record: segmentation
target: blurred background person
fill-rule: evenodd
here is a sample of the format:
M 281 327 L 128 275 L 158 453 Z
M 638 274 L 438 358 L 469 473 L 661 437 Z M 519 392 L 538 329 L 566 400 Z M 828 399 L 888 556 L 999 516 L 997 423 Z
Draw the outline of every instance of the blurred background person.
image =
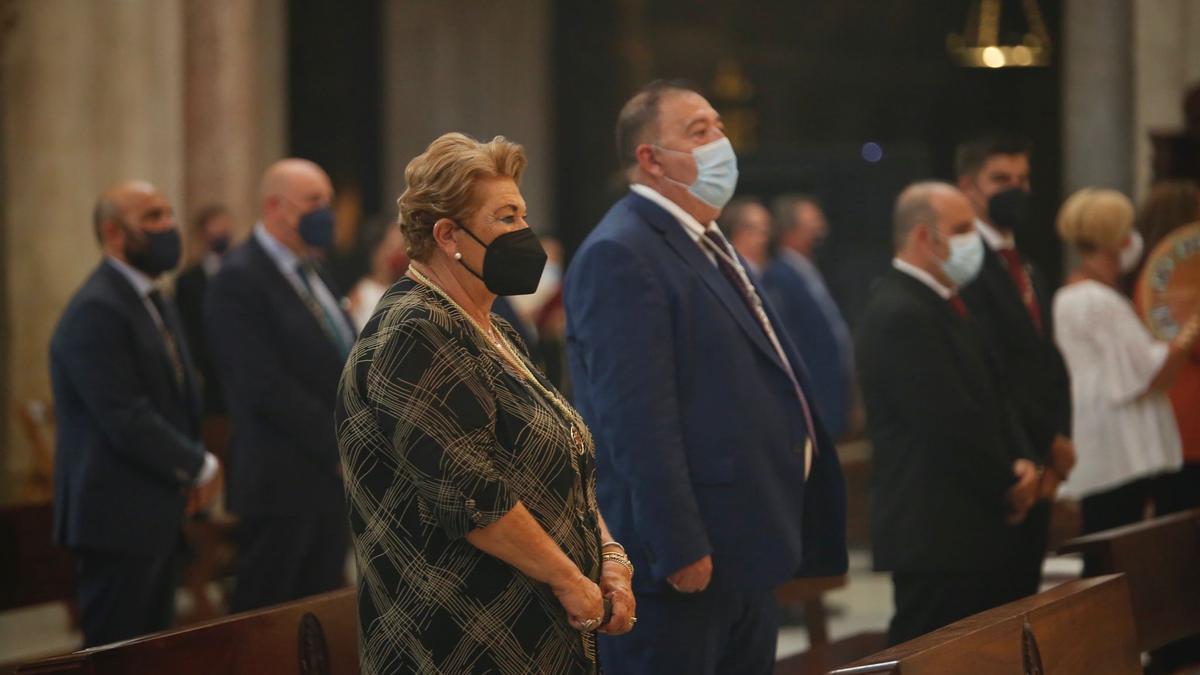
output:
M 1014 565 L 1017 528 L 1037 499 L 1039 475 L 1012 409 L 1002 397 L 994 361 L 972 326 L 973 319 L 957 292 L 979 272 L 984 252 L 970 205 L 959 190 L 946 183 L 926 182 L 910 185 L 897 198 L 894 219 L 895 258 L 892 271 L 877 284 L 857 334 L 859 370 L 874 461 L 871 483 L 871 530 L 875 569 L 892 573 L 895 611 L 887 632 L 890 644 L 903 642 L 963 618 L 1022 597 L 1021 570 Z
M 201 208 L 193 215 L 189 230 L 189 261 L 177 277 L 175 284 L 175 300 L 196 368 L 200 377 L 205 417 L 224 415 L 226 410 L 220 379 L 213 362 L 203 324 L 203 304 L 209 281 L 219 271 L 223 257 L 231 246 L 234 228 L 231 215 L 226 206 L 214 203 Z
M 756 278 L 760 278 L 767 263 L 771 229 L 771 215 L 756 196 L 741 196 L 732 199 L 722 212 L 718 220 L 718 225 L 734 249 L 748 264 L 748 269 Z
M 597 507 L 594 445 L 583 419 L 537 370 L 516 334 L 489 310 L 495 297 L 533 292 L 542 274 L 547 255 L 526 221 L 526 207 L 517 185 L 527 164 L 523 148 L 499 136 L 484 144 L 457 132 L 440 136 L 406 166 L 406 188 L 399 200 L 401 225 L 413 260 L 406 277 L 389 290 L 351 356 L 341 379 L 337 425 L 360 574 L 361 663 L 363 672 L 597 673 L 595 630 L 618 636 L 634 627 L 633 568 L 619 543 L 613 541 Z M 612 604 L 606 616 L 603 597 Z
M 363 227 L 363 247 L 366 253 L 369 267 L 368 272 L 354 286 L 348 295 L 350 316 L 354 322 L 356 333 L 360 332 L 372 314 L 379 301 L 394 282 L 401 278 L 410 263 L 405 250 L 405 241 L 398 225 L 385 217 L 369 220 Z
M 1115 190 L 1086 188 L 1069 197 L 1060 210 L 1057 222 L 1059 236 L 1079 254 L 1079 263 L 1052 301 L 1057 341 L 1069 368 L 1074 409 L 1073 436 L 1079 455 L 1077 468 L 1063 487 L 1063 494 L 1081 498 L 1084 534 L 1140 521 L 1146 513 L 1154 478 L 1180 469 L 1182 461 L 1180 433 L 1166 392 L 1188 360 L 1200 331 L 1194 297 L 1182 311 L 1181 331 L 1171 343 L 1156 340 L 1139 319 L 1130 301 L 1117 290 L 1121 274 L 1137 266 L 1141 250 L 1133 230 L 1134 210 L 1128 198 Z
M 762 276 L 762 284 L 785 328 L 801 353 L 813 384 L 815 402 L 832 436 L 840 440 L 850 431 L 853 402 L 853 345 L 849 329 L 814 260 L 815 251 L 826 238 L 829 230 L 825 215 L 814 197 L 801 194 L 784 194 L 773 201 L 775 251 Z
M 178 317 L 154 283 L 178 264 L 182 244 L 171 206 L 159 188 L 143 181 L 127 181 L 111 187 L 98 198 L 94 211 L 94 231 L 105 257 L 71 301 L 60 320 L 50 343 L 51 371 L 58 422 L 54 508 L 56 541 L 76 553 L 80 616 L 85 648 L 167 629 L 173 623 L 183 541 L 181 529 L 191 490 L 194 507 L 208 504 L 220 485 L 218 461 L 201 443 L 201 403 L 196 374 Z
M 1066 367 L 1056 345 L 1050 313 L 1051 287 L 1020 249 L 1022 242 L 1036 241 L 1049 227 L 1048 220 L 1040 224 L 1030 217 L 1029 202 L 1032 194 L 1029 141 L 1011 136 L 985 136 L 961 143 L 955 151 L 955 168 L 958 186 L 968 197 L 986 250 L 979 276 L 960 291 L 987 345 L 999 361 L 1001 393 L 1016 411 L 1041 471 L 1040 499 L 1021 528 L 1021 557 L 1025 594 L 1036 593 L 1040 587 L 1050 525 L 1051 506 L 1060 483 L 1068 477 L 1075 462 L 1075 449 L 1071 439 L 1071 396 Z
M 342 311 L 337 292 L 315 258 L 333 242 L 332 186 L 326 172 L 306 159 L 284 159 L 269 166 L 261 181 L 261 216 L 250 237 L 227 255 L 221 270 L 212 281 L 206 301 L 205 320 L 213 355 L 223 381 L 231 415 L 227 501 L 229 510 L 239 517 L 237 573 L 230 605 L 237 612 L 293 600 L 343 586 L 348 547 L 348 530 L 333 421 L 338 378 L 356 335 L 350 318 Z
M 1168 473 L 1155 482 L 1154 496 L 1157 513 L 1162 514 L 1200 507 L 1200 352 L 1194 350 L 1181 369 L 1174 383 L 1168 391 L 1182 443 L 1183 465 L 1179 472 Z M 1138 213 L 1136 227 L 1145 241 L 1145 253 L 1152 253 L 1164 238 L 1180 228 L 1200 221 L 1200 191 L 1193 180 L 1176 180 L 1156 183 Z M 1135 274 L 1134 300 L 1141 315 L 1142 281 L 1139 274 Z

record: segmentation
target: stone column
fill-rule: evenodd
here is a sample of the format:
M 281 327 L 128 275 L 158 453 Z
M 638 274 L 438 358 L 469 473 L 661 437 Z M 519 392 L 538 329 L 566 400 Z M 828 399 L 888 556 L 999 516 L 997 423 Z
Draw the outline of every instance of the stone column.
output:
M 1133 108 L 1131 4 L 1129 0 L 1066 0 L 1063 13 L 1064 41 L 1058 57 L 1063 59 L 1063 140 L 1064 190 L 1066 194 L 1085 186 L 1111 187 L 1130 193 L 1133 186 Z
M 1135 108 L 1134 112 L 1135 168 L 1134 192 L 1139 200 L 1146 195 L 1152 179 L 1152 148 L 1149 133 L 1159 131 L 1177 131 L 1184 127 L 1182 100 L 1188 88 L 1200 82 L 1200 0 L 1155 0 L 1151 2 L 1137 2 L 1133 3 Z
M 12 5 L 16 23 L 5 37 L 2 66 L 3 152 L 5 187 L 2 273 L 6 292 L 1 320 L 11 328 L 7 351 L 6 404 L 0 414 L 11 416 L 13 402 L 29 398 L 50 399 L 48 371 L 48 340 L 66 301 L 100 259 L 90 218 L 95 198 L 107 185 L 123 178 L 142 177 L 159 185 L 175 205 L 181 204 L 184 189 L 183 74 L 183 0 L 18 0 Z M 10 426 L 3 460 L 8 470 L 21 470 L 28 459 L 24 439 Z
M 476 0 L 385 0 L 383 26 L 384 126 L 384 213 L 395 213 L 395 200 L 403 189 L 404 167 L 442 132 L 460 131 L 485 141 L 498 134 L 524 145 L 530 161 L 520 188 L 529 208 L 531 224 L 541 232 L 554 232 L 552 186 L 553 171 L 550 56 L 550 3 L 546 0 L 517 0 L 502 3 L 480 2 Z
M 186 59 L 185 97 L 186 164 L 185 198 L 189 212 L 214 201 L 227 204 L 243 234 L 255 221 L 258 209 L 257 184 L 264 167 L 284 153 L 285 126 L 284 93 L 286 82 L 284 37 L 285 20 L 283 0 L 195 0 L 185 3 Z

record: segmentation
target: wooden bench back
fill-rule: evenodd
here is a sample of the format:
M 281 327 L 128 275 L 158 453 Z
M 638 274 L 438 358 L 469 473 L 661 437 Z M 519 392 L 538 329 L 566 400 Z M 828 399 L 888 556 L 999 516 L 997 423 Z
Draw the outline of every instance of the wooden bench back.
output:
M 1060 553 L 1082 553 L 1089 562 L 1089 568 L 1099 574 L 1124 573 L 1128 580 L 1135 624 L 1141 650 L 1148 651 L 1184 637 L 1200 634 L 1200 509 L 1162 517 L 1073 539 L 1060 547 Z
M 74 602 L 76 594 L 75 562 L 72 554 L 52 542 L 53 520 L 53 508 L 49 502 L 7 504 L 0 507 L 0 611 L 59 601 Z
M 356 595 L 354 589 L 345 589 L 277 606 L 34 662 L 20 667 L 18 675 L 50 674 L 111 675 L 130 673 L 169 673 L 176 675 L 354 675 L 359 670 Z
M 972 616 L 933 632 L 832 671 L 831 675 L 850 675 L 888 673 L 895 675 L 943 675 L 947 673 L 970 673 L 974 675 L 1050 675 L 1141 675 L 1141 668 L 1131 614 L 1128 586 L 1123 576 L 1116 575 L 1071 582 L 1039 594 Z

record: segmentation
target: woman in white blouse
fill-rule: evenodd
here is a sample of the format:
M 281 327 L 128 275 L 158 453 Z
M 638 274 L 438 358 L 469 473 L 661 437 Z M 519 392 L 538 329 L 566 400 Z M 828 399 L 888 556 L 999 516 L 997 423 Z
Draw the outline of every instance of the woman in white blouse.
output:
M 1070 370 L 1074 410 L 1073 435 L 1079 462 L 1061 494 L 1080 498 L 1085 534 L 1135 522 L 1143 517 L 1152 478 L 1182 466 L 1181 441 L 1166 390 L 1180 370 L 1200 332 L 1200 321 L 1193 310 L 1177 337 L 1169 343 L 1155 339 L 1142 324 L 1130 301 L 1116 289 L 1122 273 L 1134 268 L 1141 257 L 1140 237 L 1132 229 L 1134 210 L 1129 200 L 1117 191 L 1087 188 L 1072 195 L 1060 209 L 1057 225 L 1061 238 L 1079 253 L 1079 265 L 1054 298 L 1053 313 L 1056 340 Z

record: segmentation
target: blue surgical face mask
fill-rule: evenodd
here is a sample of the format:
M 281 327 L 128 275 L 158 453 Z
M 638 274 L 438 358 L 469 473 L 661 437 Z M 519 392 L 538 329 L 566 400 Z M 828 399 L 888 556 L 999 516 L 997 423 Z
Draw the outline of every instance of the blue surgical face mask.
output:
M 961 287 L 975 279 L 981 268 L 984 257 L 984 248 L 981 237 L 978 232 L 974 231 L 949 237 L 950 258 L 941 262 L 944 273 L 950 278 L 957 287 Z
M 333 243 L 334 223 L 334 215 L 329 207 L 321 207 L 307 213 L 300 218 L 298 228 L 301 239 L 309 246 L 321 248 L 327 248 Z
M 654 147 L 672 152 L 681 152 L 692 155 L 697 167 L 697 175 L 692 184 L 688 185 L 664 175 L 664 178 L 685 188 L 698 199 L 713 208 L 722 209 L 732 197 L 737 185 L 738 178 L 737 157 L 727 136 L 694 149 L 689 153 L 659 146 Z

